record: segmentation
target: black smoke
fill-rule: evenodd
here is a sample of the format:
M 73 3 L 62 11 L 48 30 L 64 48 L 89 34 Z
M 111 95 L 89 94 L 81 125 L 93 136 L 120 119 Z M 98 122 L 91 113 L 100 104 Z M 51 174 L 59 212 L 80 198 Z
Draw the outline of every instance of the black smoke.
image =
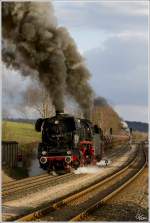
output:
M 78 103 L 82 109 L 86 117 L 88 117 L 90 113 L 90 109 L 92 101 L 93 92 L 88 82 L 90 74 L 84 64 L 83 58 L 78 51 L 75 43 L 66 29 L 62 27 L 58 27 L 51 3 L 27 2 L 2 2 L 2 35 L 3 39 L 2 46 L 2 58 L 6 65 L 11 68 L 16 69 L 21 71 L 22 75 L 26 76 L 29 75 L 34 79 L 38 79 L 42 83 L 49 94 L 56 110 L 63 110 L 64 106 L 64 98 L 65 94 L 72 96 Z
M 107 101 L 104 97 L 99 96 L 95 98 L 94 101 L 94 106 L 97 106 L 101 107 L 105 106 L 109 106 L 108 102 Z

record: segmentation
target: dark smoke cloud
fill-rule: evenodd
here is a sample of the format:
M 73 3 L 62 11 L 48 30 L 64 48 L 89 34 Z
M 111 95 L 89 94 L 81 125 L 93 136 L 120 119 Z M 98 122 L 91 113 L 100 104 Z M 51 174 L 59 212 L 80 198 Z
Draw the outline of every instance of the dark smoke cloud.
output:
M 89 72 L 84 65 L 83 59 L 79 53 L 75 44 L 66 29 L 57 27 L 57 22 L 53 12 L 52 6 L 50 3 L 26 2 L 2 2 L 2 28 L 3 44 L 2 57 L 7 66 L 11 66 L 12 68 L 20 70 L 23 75 L 29 75 L 34 78 L 37 78 L 44 86 L 49 93 L 56 110 L 60 110 L 64 108 L 64 94 L 70 94 L 75 99 L 83 110 L 86 116 L 89 115 L 91 102 L 92 102 L 92 90 L 88 83 L 90 76 Z
M 78 52 L 76 45 L 74 41 L 69 35 L 69 34 L 66 29 L 62 28 L 59 28 L 59 32 L 62 37 L 63 40 L 65 40 L 64 45 L 65 46 L 63 50 L 66 60 L 67 76 L 66 80 L 66 84 L 67 92 L 69 92 L 75 99 L 83 110 L 85 114 L 85 116 L 89 117 L 90 113 L 90 109 L 92 102 L 92 95 L 93 93 L 91 88 L 87 81 L 89 80 L 90 76 L 90 74 L 87 68 L 85 67 L 83 59 L 79 53 Z
M 103 106 L 101 107 L 105 106 L 109 106 L 108 102 L 107 101 L 104 97 L 99 96 L 95 98 L 94 101 L 94 106 Z

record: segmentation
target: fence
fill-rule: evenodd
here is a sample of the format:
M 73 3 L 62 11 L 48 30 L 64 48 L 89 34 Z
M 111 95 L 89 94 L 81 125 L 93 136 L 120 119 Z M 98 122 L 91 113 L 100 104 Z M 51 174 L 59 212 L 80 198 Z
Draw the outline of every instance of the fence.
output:
M 15 141 L 2 141 L 2 165 L 7 165 L 5 166 L 11 167 L 13 168 L 17 166 L 17 159 L 19 147 L 18 148 L 18 143 Z

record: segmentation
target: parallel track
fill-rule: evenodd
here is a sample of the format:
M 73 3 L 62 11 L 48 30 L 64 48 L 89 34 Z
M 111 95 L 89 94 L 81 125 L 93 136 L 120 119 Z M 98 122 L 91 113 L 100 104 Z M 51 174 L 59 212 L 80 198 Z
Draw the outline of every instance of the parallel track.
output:
M 15 185 L 15 184 L 8 187 L 6 187 L 3 189 L 2 190 L 2 198 L 3 198 L 10 196 L 15 194 L 13 193 L 21 193 L 22 190 L 29 190 L 37 188 L 44 186 L 45 188 L 45 185 L 49 184 L 51 185 L 63 179 L 64 180 L 69 178 L 73 176 L 75 174 L 71 173 L 69 173 L 64 175 L 53 177 L 55 176 L 45 175 L 33 180 L 31 179 L 24 182 L 20 182 Z
M 31 182 L 35 183 L 34 182 L 42 180 L 49 177 L 54 177 L 47 174 L 43 174 L 38 176 L 33 177 L 29 177 L 24 179 L 11 182 L 5 183 L 2 187 L 2 192 L 6 191 L 12 188 L 16 188 L 22 185 L 25 185 Z
M 145 160 L 143 161 L 138 157 L 132 159 L 128 165 L 126 165 L 117 172 L 110 175 L 106 178 L 98 182 L 83 190 L 67 196 L 61 200 L 57 202 L 52 204 L 48 207 L 39 210 L 16 220 L 21 221 L 33 221 L 38 219 L 42 221 L 78 221 L 83 220 L 86 216 L 91 211 L 96 207 L 101 205 L 107 200 L 118 192 L 124 187 L 130 183 L 135 177 L 141 173 L 144 168 L 146 164 Z M 107 187 L 109 183 L 110 187 Z
M 4 185 L 2 185 L 4 189 L 8 187 L 11 187 L 13 184 L 14 186 L 24 182 L 29 182 L 27 181 L 33 180 L 33 181 L 39 178 L 42 178 L 49 175 L 47 174 L 49 173 L 45 173 L 40 175 L 24 178 L 25 179 L 16 180 L 4 183 L 2 184 Z
M 69 173 L 64 175 L 58 176 L 53 176 L 46 173 L 47 174 L 38 175 L 40 176 L 35 176 L 20 180 L 11 182 L 5 183 L 2 188 L 2 195 L 3 199 L 4 199 L 12 195 L 19 193 L 21 193 L 22 190 L 31 190 L 43 185 L 44 186 L 48 183 L 49 185 L 49 183 L 53 184 L 53 182 L 56 182 L 60 180 L 69 178 L 69 177 L 73 176 L 73 173 Z M 111 159 L 116 156 L 116 152 L 113 152 L 109 157 L 109 159 Z M 121 156 L 122 155 L 122 151 L 118 151 L 117 153 L 117 157 Z M 124 148 L 127 146 L 125 145 L 123 148 Z

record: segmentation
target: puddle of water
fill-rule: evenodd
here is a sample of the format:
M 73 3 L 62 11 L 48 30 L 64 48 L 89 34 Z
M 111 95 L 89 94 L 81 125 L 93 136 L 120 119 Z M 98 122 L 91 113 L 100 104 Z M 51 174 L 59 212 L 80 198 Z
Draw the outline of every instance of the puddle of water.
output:
M 43 173 L 46 173 L 46 171 L 45 171 L 39 167 L 39 163 L 38 159 L 34 159 L 33 161 L 32 159 L 31 165 L 28 171 L 30 172 L 28 172 L 29 176 L 34 176 L 39 175 Z
M 34 176 L 39 175 L 43 173 L 45 173 L 47 172 L 39 167 L 39 162 L 37 158 L 37 148 L 36 148 L 34 149 L 33 150 L 33 157 L 30 164 L 28 171 L 28 175 L 30 176 Z

